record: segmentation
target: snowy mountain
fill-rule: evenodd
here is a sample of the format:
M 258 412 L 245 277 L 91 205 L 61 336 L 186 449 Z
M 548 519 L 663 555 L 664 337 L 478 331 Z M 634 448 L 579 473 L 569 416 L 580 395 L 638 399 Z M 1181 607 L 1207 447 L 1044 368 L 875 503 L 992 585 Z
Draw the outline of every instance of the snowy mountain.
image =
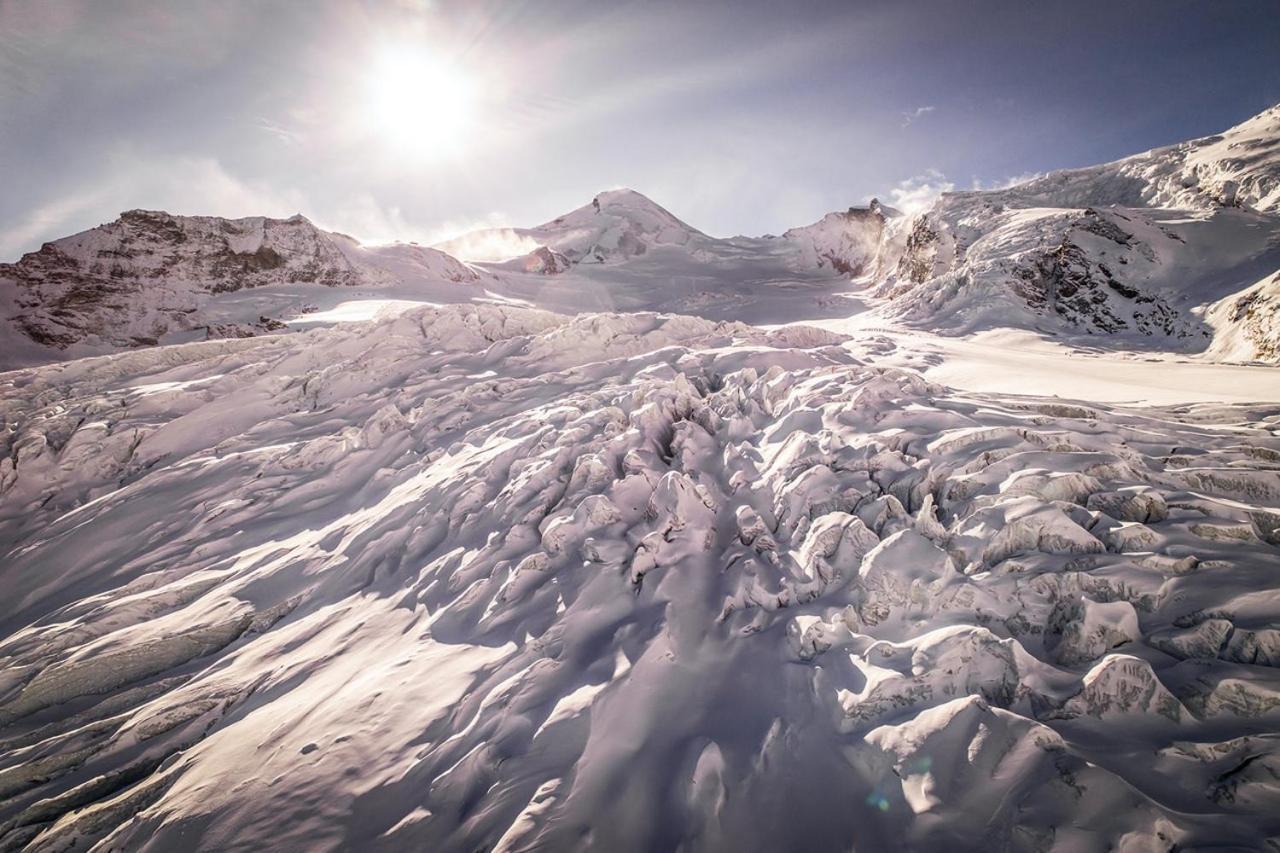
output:
M 1280 267 L 1280 108 L 1273 108 L 1219 135 L 1147 152 L 1101 166 L 1061 171 L 1001 190 L 948 193 L 923 212 L 908 217 L 877 202 L 835 213 L 776 237 L 710 237 L 632 189 L 603 192 L 581 207 L 536 227 L 484 229 L 429 248 L 408 244 L 365 248 L 346 236 L 322 231 L 303 218 L 227 220 L 131 210 L 113 223 L 51 243 L 0 270 L 0 306 L 22 338 L 0 354 L 0 368 L 199 337 L 239 336 L 298 328 L 300 315 L 339 304 L 331 295 L 308 298 L 298 287 L 361 289 L 363 299 L 404 303 L 500 300 L 572 313 L 584 310 L 652 310 L 752 321 L 829 321 L 863 310 L 895 322 L 950 335 L 1017 327 L 1067 341 L 1124 350 L 1200 353 L 1214 359 L 1277 361 L 1274 278 Z
M 1239 299 L 1244 291 L 1280 269 L 1280 108 L 1274 108 L 1220 135 L 1147 152 L 1102 166 L 1056 172 L 1007 189 L 947 194 L 909 224 L 896 267 L 878 284 L 878 293 L 890 301 L 889 314 L 955 333 L 997 326 L 1036 328 L 1054 334 L 1106 335 L 1111 346 L 1233 353 L 1236 358 L 1275 360 L 1274 348 L 1231 345 L 1227 341 L 1263 341 L 1268 333 L 1241 331 L 1234 310 L 1211 310 L 1216 303 Z
M 1262 848 L 1279 835 L 1280 709 L 1280 444 L 1275 404 L 1126 408 L 1053 398 L 962 393 L 876 362 L 884 341 L 650 313 L 563 315 L 506 306 L 454 305 L 307 333 L 164 346 L 3 375 L 0 483 L 0 844 L 7 849 L 849 850 Z
M 467 284 L 479 280 L 476 271 L 437 250 L 404 244 L 366 249 L 347 236 L 322 231 L 300 215 L 281 220 L 258 217 L 233 220 L 136 210 L 123 213 L 117 221 L 47 244 L 13 264 L 0 264 L 0 297 L 17 329 L 37 344 L 61 350 L 74 345 L 121 347 L 152 345 L 170 333 L 201 329 L 218 336 L 200 310 L 214 296 L 246 289 L 300 283 L 329 287 L 383 286 L 404 281 L 439 280 Z
M 475 232 L 436 245 L 436 249 L 469 258 L 469 247 L 508 244 L 547 248 L 577 264 L 617 263 L 636 257 L 657 246 L 678 246 L 693 250 L 710 239 L 640 193 L 626 188 L 599 193 L 590 203 L 536 227 L 495 229 Z
M 534 228 L 500 228 L 472 232 L 435 246 L 442 251 L 475 261 L 506 260 L 509 268 L 563 271 L 563 264 L 555 264 L 549 252 L 575 265 L 620 264 L 639 258 L 654 249 L 680 250 L 681 255 L 694 263 L 714 266 L 749 259 L 766 265 L 780 254 L 789 255 L 788 263 L 794 270 L 823 269 L 844 277 L 858 276 L 872 268 L 881 245 L 885 222 L 902 214 L 874 199 L 866 206 L 828 214 L 815 224 L 789 229 L 780 237 L 715 238 L 698 231 L 640 193 L 627 189 L 599 193 L 590 203 Z M 538 248 L 517 258 L 498 257 L 529 246 Z M 678 263 L 669 252 L 663 260 Z

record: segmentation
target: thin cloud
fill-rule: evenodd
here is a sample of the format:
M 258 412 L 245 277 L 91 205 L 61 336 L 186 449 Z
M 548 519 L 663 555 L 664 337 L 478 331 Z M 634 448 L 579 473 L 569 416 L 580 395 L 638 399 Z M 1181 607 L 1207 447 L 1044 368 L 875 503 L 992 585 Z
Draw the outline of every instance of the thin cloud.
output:
M 206 157 L 179 157 L 159 160 L 132 150 L 114 152 L 103 171 L 110 177 L 67 194 L 51 198 L 31 210 L 29 214 L 0 231 L 0 262 L 15 260 L 20 254 L 37 249 L 42 242 L 57 239 L 116 219 L 122 210 L 137 208 L 164 210 L 177 215 L 210 215 L 231 218 L 250 216 L 287 217 L 299 212 L 309 217 L 318 227 L 347 234 L 367 245 L 400 241 L 434 243 L 433 232 L 408 219 L 399 206 L 385 204 L 372 193 L 356 193 L 339 204 L 320 205 L 309 195 L 295 188 L 276 188 L 267 183 L 246 180 L 232 173 L 217 159 Z
M 904 119 L 902 125 L 903 129 L 907 127 L 917 120 L 930 113 L 934 112 L 937 108 L 933 105 L 926 105 L 901 113 Z
M 260 130 L 274 137 L 285 144 L 294 145 L 299 144 L 303 139 L 303 135 L 280 124 L 265 118 L 258 118 L 253 125 Z

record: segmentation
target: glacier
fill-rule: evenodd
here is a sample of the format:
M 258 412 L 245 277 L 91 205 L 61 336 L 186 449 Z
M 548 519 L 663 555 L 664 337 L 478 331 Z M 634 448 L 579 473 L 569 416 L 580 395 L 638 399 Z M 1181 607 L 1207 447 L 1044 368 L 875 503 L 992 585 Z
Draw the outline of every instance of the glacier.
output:
M 137 211 L 0 267 L 5 326 L 0 405 L 0 850 L 726 850 L 1072 850 L 1273 849 L 1280 844 L 1280 401 L 1272 306 L 1280 262 L 1280 107 L 1222 134 L 993 191 L 950 194 L 910 214 L 872 201 L 776 236 L 712 238 L 632 190 L 613 190 L 544 225 L 472 234 L 438 246 L 365 246 L 299 218 L 228 220 Z

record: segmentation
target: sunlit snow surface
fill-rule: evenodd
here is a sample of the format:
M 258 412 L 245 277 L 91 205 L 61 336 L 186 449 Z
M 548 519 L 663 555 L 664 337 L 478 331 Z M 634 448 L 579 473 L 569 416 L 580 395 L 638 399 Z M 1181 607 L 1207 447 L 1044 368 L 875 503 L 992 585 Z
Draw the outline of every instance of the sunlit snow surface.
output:
M 949 389 L 911 369 L 891 338 L 790 327 L 774 330 L 657 314 L 561 316 L 497 305 L 431 307 L 305 333 L 154 348 L 2 375 L 5 454 L 0 462 L 0 845 L 35 849 L 690 850 L 1159 849 L 1208 843 L 1254 850 L 1280 834 L 1280 551 L 1280 404 L 1183 404 L 1140 408 Z

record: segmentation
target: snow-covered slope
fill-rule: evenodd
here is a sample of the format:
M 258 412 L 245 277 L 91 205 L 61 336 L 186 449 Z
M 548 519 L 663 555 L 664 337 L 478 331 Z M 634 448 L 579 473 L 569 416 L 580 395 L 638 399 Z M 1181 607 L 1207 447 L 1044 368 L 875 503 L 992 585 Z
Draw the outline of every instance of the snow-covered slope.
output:
M 896 266 L 879 283 L 877 292 L 890 301 L 887 314 L 938 329 L 957 333 L 998 326 L 1033 328 L 1057 335 L 1106 335 L 1109 346 L 1232 353 L 1235 358 L 1275 360 L 1275 348 L 1240 346 L 1267 336 L 1240 328 L 1232 311 L 1209 312 L 1213 304 L 1240 298 L 1245 290 L 1280 269 L 1280 108 L 1274 108 L 1220 135 L 1148 152 L 1101 166 L 1056 172 L 1007 189 L 945 194 L 933 207 L 899 229 L 904 235 Z
M 1280 362 L 1280 270 L 1238 293 L 1227 297 L 1212 306 L 1205 318 L 1217 331 L 1214 342 L 1214 355 L 1227 360 L 1259 359 L 1270 362 Z
M 417 281 L 475 282 L 477 272 L 437 250 L 405 244 L 367 248 L 348 237 L 322 231 L 300 215 L 285 220 L 256 217 L 233 220 L 136 210 L 123 213 L 117 221 L 47 244 L 13 264 L 0 264 L 0 302 L 7 322 L 36 344 L 61 351 L 76 344 L 88 349 L 151 345 L 172 332 L 206 328 L 210 325 L 200 311 L 213 295 L 266 286 L 300 283 L 331 287 L 378 286 Z
M 0 549 L 0 845 L 33 849 L 934 850 L 1262 849 L 1279 836 L 1280 712 L 1280 424 L 1274 405 L 1127 409 L 1054 399 L 959 393 L 875 360 L 876 345 L 796 325 L 769 332 L 742 324 L 646 313 L 566 316 L 508 307 L 468 305 L 409 310 L 397 318 L 302 334 L 158 347 L 1 376 Z

